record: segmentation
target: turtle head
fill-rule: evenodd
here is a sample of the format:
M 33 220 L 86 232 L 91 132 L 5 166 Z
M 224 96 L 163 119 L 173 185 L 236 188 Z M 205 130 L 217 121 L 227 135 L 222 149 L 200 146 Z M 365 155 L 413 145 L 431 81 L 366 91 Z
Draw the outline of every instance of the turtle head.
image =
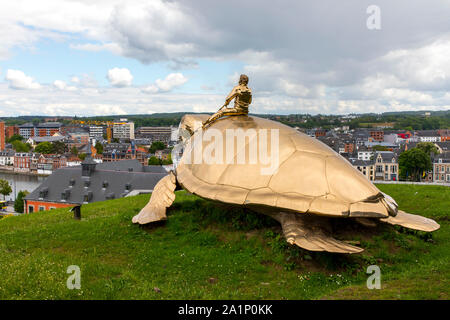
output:
M 180 123 L 179 128 L 179 140 L 184 141 L 184 142 L 192 136 L 195 131 L 202 127 L 204 121 L 205 121 L 211 116 L 204 114 L 188 114 L 183 116 Z
M 188 114 L 183 116 L 179 125 L 178 134 L 178 143 L 172 150 L 172 158 L 175 169 L 180 160 L 184 150 L 184 146 L 194 133 L 197 130 L 202 128 L 203 122 L 209 118 L 209 115 L 203 114 Z

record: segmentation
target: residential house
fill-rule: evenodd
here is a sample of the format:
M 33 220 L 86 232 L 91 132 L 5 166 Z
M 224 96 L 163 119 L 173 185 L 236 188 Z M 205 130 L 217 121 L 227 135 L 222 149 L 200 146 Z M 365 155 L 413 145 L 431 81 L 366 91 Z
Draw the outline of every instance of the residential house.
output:
M 363 174 L 367 179 L 371 181 L 375 180 L 374 169 L 374 161 L 372 160 L 366 160 L 352 159 L 354 160 L 350 160 L 351 164 Z
M 370 150 L 366 147 L 364 146 L 360 146 L 359 148 L 358 146 L 357 154 L 358 160 L 362 160 L 366 161 L 371 160 L 372 156 L 374 155 L 374 151 Z
M 19 172 L 30 172 L 30 169 L 31 159 L 33 155 L 32 153 L 15 153 L 14 158 L 14 171 Z
M 67 167 L 67 159 L 64 155 L 50 154 L 46 154 L 48 155 L 41 154 L 38 159 L 37 169 L 37 173 L 39 174 L 48 175 L 52 173 L 53 171 L 63 167 Z
M 26 143 L 29 143 L 34 149 L 39 143 L 46 142 L 52 143 L 55 142 L 60 142 L 58 141 L 64 142 L 66 141 L 66 137 L 65 136 L 57 135 L 55 136 L 35 136 L 31 137 L 26 140 Z
M 399 168 L 395 152 L 385 151 L 377 151 L 374 156 L 375 176 L 375 180 L 394 181 L 398 180 Z
M 433 166 L 433 170 L 434 182 L 443 183 L 450 183 L 450 154 L 448 153 L 444 153 L 434 158 Z
M 15 153 L 14 151 L 10 149 L 11 150 L 1 151 L 0 154 L 0 167 L 2 167 L 2 169 L 8 169 L 13 170 L 14 162 L 14 157 Z
M 441 142 L 438 142 L 434 143 L 437 148 L 438 148 L 440 154 L 445 153 L 446 153 L 450 152 L 450 141 L 445 141 Z

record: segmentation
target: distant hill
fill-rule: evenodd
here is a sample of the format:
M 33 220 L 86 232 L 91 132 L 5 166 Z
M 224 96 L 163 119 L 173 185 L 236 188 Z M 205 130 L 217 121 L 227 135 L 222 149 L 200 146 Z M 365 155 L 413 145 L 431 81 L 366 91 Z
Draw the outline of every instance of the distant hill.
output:
M 377 123 L 393 123 L 394 129 L 413 130 L 445 129 L 450 128 L 450 110 L 444 111 L 416 111 L 394 112 L 387 112 L 380 114 L 368 113 L 364 114 L 336 115 L 330 115 L 320 114 L 316 115 L 304 114 L 291 114 L 287 115 L 271 114 L 250 114 L 274 120 L 294 127 L 309 128 L 315 128 L 320 127 L 326 129 L 347 125 L 352 129 L 370 126 L 376 126 Z M 135 123 L 135 127 L 146 126 L 177 126 L 184 114 L 191 114 L 194 112 L 176 112 L 174 113 L 136 114 L 130 115 L 110 115 L 79 117 L 73 117 L 74 120 L 88 120 L 111 121 L 122 118 L 126 118 Z M 71 123 L 70 117 L 23 116 L 2 118 L 8 125 L 21 124 L 28 122 L 38 123 L 47 120 L 56 121 L 60 121 L 65 124 Z M 425 116 L 425 112 L 430 113 Z

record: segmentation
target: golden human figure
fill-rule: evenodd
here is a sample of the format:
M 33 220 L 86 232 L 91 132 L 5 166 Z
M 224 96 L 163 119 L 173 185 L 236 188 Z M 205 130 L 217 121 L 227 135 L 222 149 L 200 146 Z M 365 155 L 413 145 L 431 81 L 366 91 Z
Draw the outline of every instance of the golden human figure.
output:
M 248 115 L 248 107 L 252 101 L 252 95 L 251 90 L 248 86 L 249 79 L 247 75 L 243 74 L 240 75 L 239 84 L 235 86 L 227 97 L 224 105 L 213 115 L 207 120 L 203 124 L 204 128 L 208 126 L 215 121 L 221 117 L 225 116 L 238 115 Z M 233 99 L 235 99 L 234 108 L 226 108 Z

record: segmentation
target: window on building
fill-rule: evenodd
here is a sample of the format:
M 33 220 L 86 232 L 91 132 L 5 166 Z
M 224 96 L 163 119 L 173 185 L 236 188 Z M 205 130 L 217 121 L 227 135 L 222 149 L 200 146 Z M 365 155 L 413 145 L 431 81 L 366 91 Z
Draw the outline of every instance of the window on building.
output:
M 387 173 L 385 173 L 385 180 L 388 180 L 389 178 Z
M 28 212 L 30 213 L 34 212 L 34 207 L 35 206 L 31 205 L 29 206 L 28 207 Z
M 56 209 L 56 207 L 51 207 L 48 209 L 52 210 Z
M 45 211 L 45 207 L 43 206 L 39 206 L 39 211 Z
M 376 172 L 379 173 L 383 172 L 383 167 L 381 166 L 376 166 Z
M 389 166 L 387 165 L 385 165 L 385 171 L 388 171 L 389 170 Z

